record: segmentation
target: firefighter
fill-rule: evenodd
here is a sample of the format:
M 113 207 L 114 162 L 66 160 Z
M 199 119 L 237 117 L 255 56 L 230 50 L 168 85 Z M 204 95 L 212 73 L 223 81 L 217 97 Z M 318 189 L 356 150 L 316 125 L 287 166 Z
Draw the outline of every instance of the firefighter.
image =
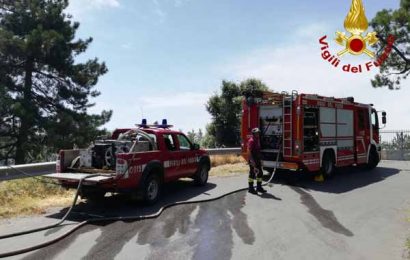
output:
M 248 149 L 248 162 L 250 167 L 249 176 L 248 183 L 249 181 L 249 187 L 248 191 L 253 194 L 257 194 L 257 192 L 265 193 L 267 191 L 262 188 L 262 179 L 263 173 L 261 165 L 260 152 L 261 148 L 260 147 L 260 132 L 259 128 L 253 128 L 252 131 L 252 137 L 248 141 L 247 145 Z M 257 190 L 254 189 L 254 181 L 256 177 L 257 183 Z

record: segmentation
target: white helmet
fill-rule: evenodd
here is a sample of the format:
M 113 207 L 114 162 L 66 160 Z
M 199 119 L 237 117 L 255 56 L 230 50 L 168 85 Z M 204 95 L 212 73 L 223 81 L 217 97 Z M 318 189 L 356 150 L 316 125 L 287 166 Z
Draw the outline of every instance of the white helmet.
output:
M 252 134 L 260 133 L 260 129 L 258 128 L 253 128 L 252 130 Z

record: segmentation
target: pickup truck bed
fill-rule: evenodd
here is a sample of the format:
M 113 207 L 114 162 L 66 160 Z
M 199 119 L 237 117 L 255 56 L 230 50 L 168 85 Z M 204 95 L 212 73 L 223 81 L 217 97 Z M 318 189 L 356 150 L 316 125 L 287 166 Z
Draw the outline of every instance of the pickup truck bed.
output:
M 81 173 L 52 173 L 54 174 L 50 174 L 43 176 L 46 177 L 51 178 L 59 180 L 63 180 L 68 182 L 71 181 L 77 182 L 84 178 L 85 177 L 90 176 L 95 174 Z M 106 174 L 102 175 L 88 178 L 84 181 L 84 184 L 91 183 L 102 183 L 111 181 L 115 179 L 115 176 L 107 175 Z

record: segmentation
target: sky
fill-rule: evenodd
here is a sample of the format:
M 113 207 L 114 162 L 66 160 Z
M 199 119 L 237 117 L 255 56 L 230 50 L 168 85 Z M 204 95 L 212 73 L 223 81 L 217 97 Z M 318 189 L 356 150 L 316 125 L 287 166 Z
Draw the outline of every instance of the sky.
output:
M 208 98 L 219 91 L 223 79 L 238 82 L 251 77 L 260 79 L 272 89 L 279 92 L 296 90 L 302 93 L 312 93 L 328 96 L 342 97 L 353 96 L 357 102 L 373 103 L 378 110 L 385 110 L 388 115 L 387 129 L 410 129 L 409 114 L 410 80 L 404 81 L 400 91 L 391 91 L 386 88 L 373 89 L 370 82 L 377 70 L 356 74 L 344 72 L 339 68 L 335 68 L 322 58 L 319 39 L 326 34 L 331 53 L 336 53 L 342 49 L 333 41 L 336 31 L 345 31 L 343 23 L 351 4 L 351 0 L 332 1 L 316 0 L 303 1 L 297 0 L 280 1 L 272 0 L 71 0 L 67 10 L 81 25 L 76 36 L 82 38 L 93 37 L 94 41 L 86 53 L 78 57 L 79 62 L 94 57 L 106 62 L 109 72 L 101 77 L 96 87 L 102 94 L 91 101 L 97 103 L 89 112 L 96 113 L 109 109 L 113 109 L 113 118 L 104 127 L 110 130 L 122 127 L 131 127 L 146 117 L 150 123 L 165 118 L 178 129 L 187 130 L 203 128 L 212 120 L 204 107 Z M 381 9 L 396 9 L 399 5 L 399 0 L 363 0 L 369 21 Z M 348 55 L 342 59 L 344 64 L 364 64 L 370 58 Z

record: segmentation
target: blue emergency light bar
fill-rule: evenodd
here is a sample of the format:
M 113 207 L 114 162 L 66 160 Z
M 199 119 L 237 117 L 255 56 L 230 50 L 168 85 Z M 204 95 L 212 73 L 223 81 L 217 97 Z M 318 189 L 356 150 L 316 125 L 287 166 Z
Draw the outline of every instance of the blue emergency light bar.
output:
M 162 122 L 162 124 L 157 126 L 159 128 L 165 128 L 163 129 L 173 127 L 173 125 L 169 125 L 167 122 L 167 119 L 163 119 Z
M 141 128 L 151 128 L 149 127 L 156 128 L 162 128 L 164 129 L 169 128 L 174 126 L 167 123 L 167 119 L 163 119 L 161 125 L 155 124 L 147 124 L 147 119 L 142 119 L 142 120 L 141 124 L 137 124 L 135 125 Z

